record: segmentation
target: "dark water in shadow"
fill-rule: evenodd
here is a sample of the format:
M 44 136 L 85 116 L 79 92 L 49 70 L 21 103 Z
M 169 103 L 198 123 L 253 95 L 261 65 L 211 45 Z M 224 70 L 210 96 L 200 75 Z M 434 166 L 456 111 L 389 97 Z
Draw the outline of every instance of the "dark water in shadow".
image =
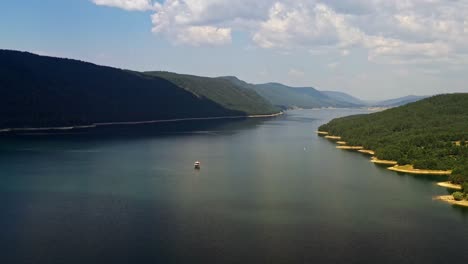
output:
M 0 258 L 2 263 L 449 263 L 466 263 L 468 259 L 468 210 L 431 200 L 433 196 L 447 193 L 446 189 L 435 186 L 435 179 L 398 174 L 372 164 L 365 155 L 335 149 L 334 144 L 313 134 L 318 126 L 335 117 L 361 112 L 357 110 L 304 110 L 288 112 L 285 116 L 264 120 L 254 119 L 223 122 L 192 122 L 179 124 L 105 128 L 96 130 L 80 130 L 72 134 L 4 136 L 0 137 Z M 193 170 L 194 160 L 202 160 L 202 170 Z

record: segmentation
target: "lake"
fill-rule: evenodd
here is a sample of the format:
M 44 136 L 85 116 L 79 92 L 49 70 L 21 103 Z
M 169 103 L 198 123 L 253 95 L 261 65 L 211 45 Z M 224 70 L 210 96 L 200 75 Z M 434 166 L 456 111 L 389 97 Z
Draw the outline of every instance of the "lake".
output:
M 1 263 L 453 263 L 468 263 L 468 210 L 432 200 L 433 196 L 447 193 L 446 189 L 436 186 L 437 177 L 413 176 L 394 173 L 371 163 L 366 155 L 336 149 L 333 143 L 314 134 L 318 126 L 336 117 L 368 112 L 364 110 L 328 109 L 324 110 L 294 110 L 276 118 L 189 122 L 77 130 L 72 133 L 0 136 L 0 257 Z M 203 163 L 200 171 L 194 170 L 193 164 L 197 159 Z

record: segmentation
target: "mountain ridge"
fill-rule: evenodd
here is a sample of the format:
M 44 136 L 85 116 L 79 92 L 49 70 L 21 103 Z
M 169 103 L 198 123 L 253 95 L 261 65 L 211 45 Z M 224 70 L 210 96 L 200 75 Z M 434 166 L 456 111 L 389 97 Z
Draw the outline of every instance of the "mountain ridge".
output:
M 270 82 L 272 83 L 256 84 L 251 87 L 258 93 L 269 100 L 272 104 L 286 108 L 293 108 L 295 107 L 304 108 L 339 107 L 359 107 L 357 105 L 347 102 L 336 100 L 324 94 L 320 91 L 312 87 L 293 87 L 278 83 Z
M 194 94 L 211 100 L 217 102 L 226 109 L 237 111 L 243 111 L 249 114 L 272 114 L 281 110 L 272 106 L 271 106 L 269 102 L 259 95 L 254 91 L 223 77 L 206 77 L 162 71 L 143 72 L 147 75 L 159 77 L 165 79 L 186 90 Z
M 328 90 L 324 91 L 320 91 L 331 98 L 341 101 L 352 103 L 352 104 L 365 106 L 368 104 L 362 100 L 347 93 L 338 91 L 333 91 Z
M 88 125 L 95 123 L 120 122 L 134 122 L 150 120 L 228 116 L 247 116 L 253 114 L 273 113 L 273 106 L 264 103 L 255 105 L 256 112 L 251 109 L 230 109 L 223 107 L 221 103 L 197 96 L 165 79 L 138 72 L 105 66 L 100 66 L 92 63 L 75 60 L 36 55 L 32 53 L 8 50 L 0 50 L 0 91 L 2 95 L 0 99 L 0 128 L 46 127 Z
M 430 97 L 430 96 L 407 95 L 407 96 L 400 97 L 379 101 L 376 103 L 372 103 L 371 106 L 384 107 L 394 107 L 403 105 L 414 102 Z
M 0 124 L 0 128 L 43 127 L 76 125 L 80 126 L 96 123 L 129 122 L 190 118 L 232 116 L 267 115 L 280 112 L 280 109 L 336 107 L 363 107 L 367 105 L 356 104 L 356 100 L 361 100 L 342 92 L 320 91 L 312 87 L 293 87 L 278 83 L 251 84 L 233 76 L 208 77 L 160 71 L 140 72 L 100 65 L 78 60 L 37 55 L 29 52 L 6 50 L 0 50 Z M 421 97 L 407 96 L 399 101 L 396 99 L 386 100 L 390 103 L 405 103 L 409 100 L 416 100 Z

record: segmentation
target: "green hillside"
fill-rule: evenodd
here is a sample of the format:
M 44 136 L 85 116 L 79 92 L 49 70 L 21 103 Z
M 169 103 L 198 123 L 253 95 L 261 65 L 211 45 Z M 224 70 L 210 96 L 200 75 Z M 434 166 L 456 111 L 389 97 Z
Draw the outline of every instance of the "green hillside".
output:
M 386 100 L 382 101 L 372 104 L 373 106 L 382 107 L 394 107 L 403 105 L 421 100 L 428 97 L 429 96 L 420 96 L 408 95 L 410 96 L 405 96 L 403 97 Z
M 212 78 L 166 72 L 144 72 L 148 75 L 163 78 L 188 91 L 200 98 L 206 98 L 219 104 L 223 107 L 235 111 L 241 111 L 250 114 L 270 114 L 279 112 L 280 110 L 274 106 L 254 91 L 245 87 L 225 77 Z
M 245 91 L 221 82 L 219 90 L 209 88 L 206 92 L 213 91 L 213 96 L 206 96 L 206 94 L 189 91 L 165 79 L 141 73 L 100 66 L 89 63 L 73 60 L 34 55 L 30 53 L 5 50 L 0 50 L 0 128 L 42 127 L 80 125 L 84 125 L 102 122 L 120 122 L 200 117 L 235 116 L 250 114 L 258 114 L 271 113 L 277 111 L 273 107 L 251 91 Z M 197 82 L 194 78 L 194 86 L 197 87 L 205 82 Z M 182 83 L 190 87 L 191 83 Z
M 461 94 L 451 94 L 435 96 L 413 103 L 373 114 L 351 116 L 335 119 L 319 128 L 334 135 L 340 135 L 342 139 L 352 145 L 361 145 L 368 149 L 375 150 L 378 159 L 395 160 L 400 164 L 413 164 L 415 168 L 424 169 L 437 169 L 441 170 L 452 169 L 454 173 L 449 177 L 453 182 L 458 183 L 468 182 L 468 93 Z
M 362 106 L 368 105 L 367 104 L 367 103 L 359 99 L 348 94 L 343 92 L 333 91 L 319 91 L 331 98 L 339 101 L 346 102 L 357 105 Z
M 267 99 L 273 104 L 285 108 L 299 107 L 300 108 L 309 108 L 332 107 L 356 107 L 357 105 L 352 103 L 336 100 L 317 90 L 311 87 L 291 87 L 278 83 L 268 83 L 264 84 L 252 85 L 252 89 Z

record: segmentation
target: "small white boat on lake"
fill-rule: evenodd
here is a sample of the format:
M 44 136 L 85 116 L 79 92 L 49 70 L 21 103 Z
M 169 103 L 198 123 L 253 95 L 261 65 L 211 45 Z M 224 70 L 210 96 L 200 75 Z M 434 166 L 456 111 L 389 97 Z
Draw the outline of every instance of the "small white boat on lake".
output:
M 196 161 L 194 164 L 194 168 L 196 169 L 200 169 L 201 165 L 201 162 L 200 161 Z

